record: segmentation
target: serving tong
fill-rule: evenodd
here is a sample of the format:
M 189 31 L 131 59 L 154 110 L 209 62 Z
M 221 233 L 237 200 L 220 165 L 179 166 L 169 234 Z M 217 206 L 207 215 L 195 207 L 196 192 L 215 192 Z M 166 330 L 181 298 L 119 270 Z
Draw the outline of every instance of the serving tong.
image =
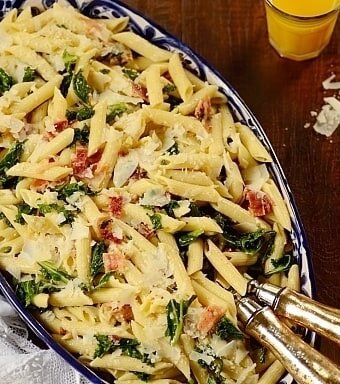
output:
M 302 340 L 284 323 L 276 315 L 290 320 L 330 339 L 340 344 L 340 310 L 321 304 L 287 287 L 281 287 L 268 283 L 260 283 L 256 280 L 249 280 L 246 296 L 236 295 L 237 309 L 239 318 L 244 325 L 245 331 L 273 353 L 274 355 L 294 378 L 298 384 L 340 384 L 340 369 L 331 361 Z

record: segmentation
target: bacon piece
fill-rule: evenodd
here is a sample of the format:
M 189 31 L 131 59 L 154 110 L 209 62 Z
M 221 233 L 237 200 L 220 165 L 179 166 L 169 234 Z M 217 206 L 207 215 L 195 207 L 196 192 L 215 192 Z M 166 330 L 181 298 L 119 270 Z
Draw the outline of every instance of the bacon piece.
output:
M 115 197 L 110 197 L 109 204 L 110 211 L 114 217 L 119 218 L 121 217 L 123 205 L 123 198 L 122 196 L 119 196 Z
M 126 321 L 127 322 L 131 322 L 134 318 L 131 306 L 128 304 L 126 304 L 116 310 L 115 313 L 121 316 L 122 320 Z
M 134 96 L 142 98 L 144 101 L 148 101 L 147 91 L 146 88 L 145 88 L 138 84 L 134 83 L 132 83 L 132 93 Z
M 63 119 L 65 120 L 56 121 L 58 122 L 54 123 L 54 127 L 55 131 L 59 133 L 66 129 L 68 127 L 69 123 L 67 119 Z
M 85 171 L 87 167 L 87 148 L 83 146 L 77 146 L 76 148 L 76 152 L 75 156 L 72 160 L 71 165 L 73 169 L 73 176 L 81 178 L 85 177 Z
M 83 178 L 90 175 L 95 172 L 99 161 L 102 155 L 102 151 L 98 151 L 93 155 L 89 157 L 87 155 L 87 149 L 85 146 L 77 145 L 76 148 L 76 152 L 74 157 L 72 160 L 71 165 L 73 169 L 73 175 L 79 178 Z
M 118 244 L 122 243 L 123 239 L 118 238 L 112 231 L 112 221 L 110 220 L 103 222 L 101 226 L 100 227 L 100 233 L 103 240 L 105 240 Z
M 153 230 L 148 224 L 142 222 L 138 224 L 137 228 L 136 228 L 138 232 L 146 238 L 148 239 L 152 238 L 155 234 L 154 228 Z
M 126 261 L 125 257 L 120 251 L 116 250 L 117 251 L 107 253 L 103 253 L 103 258 L 105 273 L 107 273 L 113 271 L 117 271 L 119 272 L 123 271 L 123 270 L 126 265 Z
M 255 191 L 248 188 L 246 188 L 245 191 L 245 198 L 249 203 L 249 205 L 248 209 L 253 216 L 263 216 L 271 212 L 272 210 L 272 202 L 266 193 L 265 193 L 261 191 Z
M 206 97 L 208 98 L 201 99 L 198 103 L 195 109 L 194 113 L 195 117 L 201 121 L 205 124 L 209 123 L 212 115 L 212 111 L 210 98 Z
M 197 329 L 202 332 L 207 333 L 212 329 L 214 328 L 217 323 L 221 318 L 224 314 L 224 310 L 221 307 L 214 305 L 206 307 L 205 307 L 197 325 Z

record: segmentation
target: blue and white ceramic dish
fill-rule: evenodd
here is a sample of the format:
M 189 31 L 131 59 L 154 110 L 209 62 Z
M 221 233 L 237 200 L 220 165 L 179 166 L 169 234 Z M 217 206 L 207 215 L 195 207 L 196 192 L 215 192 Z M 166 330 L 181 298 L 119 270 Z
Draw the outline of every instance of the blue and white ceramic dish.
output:
M 269 141 L 259 123 L 244 102 L 230 84 L 221 77 L 221 75 L 188 47 L 150 20 L 116 0 L 63 0 L 58 3 L 72 5 L 88 16 L 94 18 L 105 18 L 125 16 L 130 16 L 130 28 L 136 33 L 144 37 L 154 44 L 164 48 L 181 52 L 185 59 L 186 65 L 196 72 L 201 79 L 206 80 L 210 83 L 218 85 L 221 91 L 228 97 L 229 105 L 237 118 L 251 128 L 269 151 L 274 160 L 269 169 L 287 203 L 292 219 L 292 239 L 294 247 L 294 255 L 300 263 L 302 292 L 308 296 L 313 297 L 315 293 L 313 270 L 305 234 L 292 194 L 284 174 Z M 20 302 L 9 284 L 0 272 L 0 288 L 7 299 L 37 336 L 91 382 L 97 384 L 106 383 L 96 373 L 78 361 L 75 357 L 54 341 L 49 334 Z M 14 8 L 22 8 L 26 6 L 33 6 L 42 10 L 52 6 L 55 0 L 0 0 L 0 19 L 7 12 Z M 307 331 L 304 339 L 313 345 L 315 341 L 315 334 Z M 281 379 L 280 384 L 290 384 L 294 381 L 289 374 Z

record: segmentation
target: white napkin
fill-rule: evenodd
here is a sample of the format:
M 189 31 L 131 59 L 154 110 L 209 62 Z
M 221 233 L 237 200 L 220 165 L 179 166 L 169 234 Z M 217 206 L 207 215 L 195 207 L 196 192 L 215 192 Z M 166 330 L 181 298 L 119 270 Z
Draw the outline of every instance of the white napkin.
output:
M 22 321 L 18 318 L 15 312 L 2 296 L 0 296 L 0 384 L 89 384 L 89 382 L 82 377 L 52 350 L 42 350 L 28 340 L 28 332 L 26 327 Z

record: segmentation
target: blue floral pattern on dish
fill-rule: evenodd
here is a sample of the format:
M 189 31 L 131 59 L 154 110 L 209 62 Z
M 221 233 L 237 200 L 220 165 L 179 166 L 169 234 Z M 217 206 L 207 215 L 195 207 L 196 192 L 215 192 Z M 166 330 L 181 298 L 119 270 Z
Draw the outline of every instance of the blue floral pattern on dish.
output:
M 236 117 L 251 128 L 270 153 L 274 161 L 269 167 L 271 173 L 288 205 L 292 220 L 293 227 L 292 232 L 292 240 L 294 247 L 294 255 L 297 259 L 301 268 L 301 291 L 308 296 L 314 296 L 315 292 L 314 278 L 307 241 L 294 199 L 284 174 L 269 141 L 259 123 L 250 110 L 230 84 L 222 78 L 220 74 L 189 48 L 180 41 L 169 34 L 156 24 L 118 1 L 108 0 L 60 0 L 59 3 L 72 5 L 86 15 L 93 18 L 109 18 L 123 16 L 130 16 L 130 29 L 157 45 L 172 51 L 179 51 L 185 61 L 186 65 L 202 79 L 217 85 L 221 91 L 227 96 L 229 105 Z M 6 297 L 24 320 L 39 337 L 59 354 L 71 365 L 93 383 L 106 383 L 91 370 L 81 363 L 77 359 L 55 342 L 52 338 L 27 310 L 23 306 L 16 297 L 13 290 L 0 272 L 0 287 Z M 47 9 L 57 1 L 53 0 L 0 0 L 0 19 L 9 11 L 14 8 L 19 8 L 30 5 L 42 10 Z M 316 339 L 315 334 L 306 330 L 304 339 L 313 345 Z M 280 384 L 292 384 L 294 379 L 288 374 L 280 382 Z

